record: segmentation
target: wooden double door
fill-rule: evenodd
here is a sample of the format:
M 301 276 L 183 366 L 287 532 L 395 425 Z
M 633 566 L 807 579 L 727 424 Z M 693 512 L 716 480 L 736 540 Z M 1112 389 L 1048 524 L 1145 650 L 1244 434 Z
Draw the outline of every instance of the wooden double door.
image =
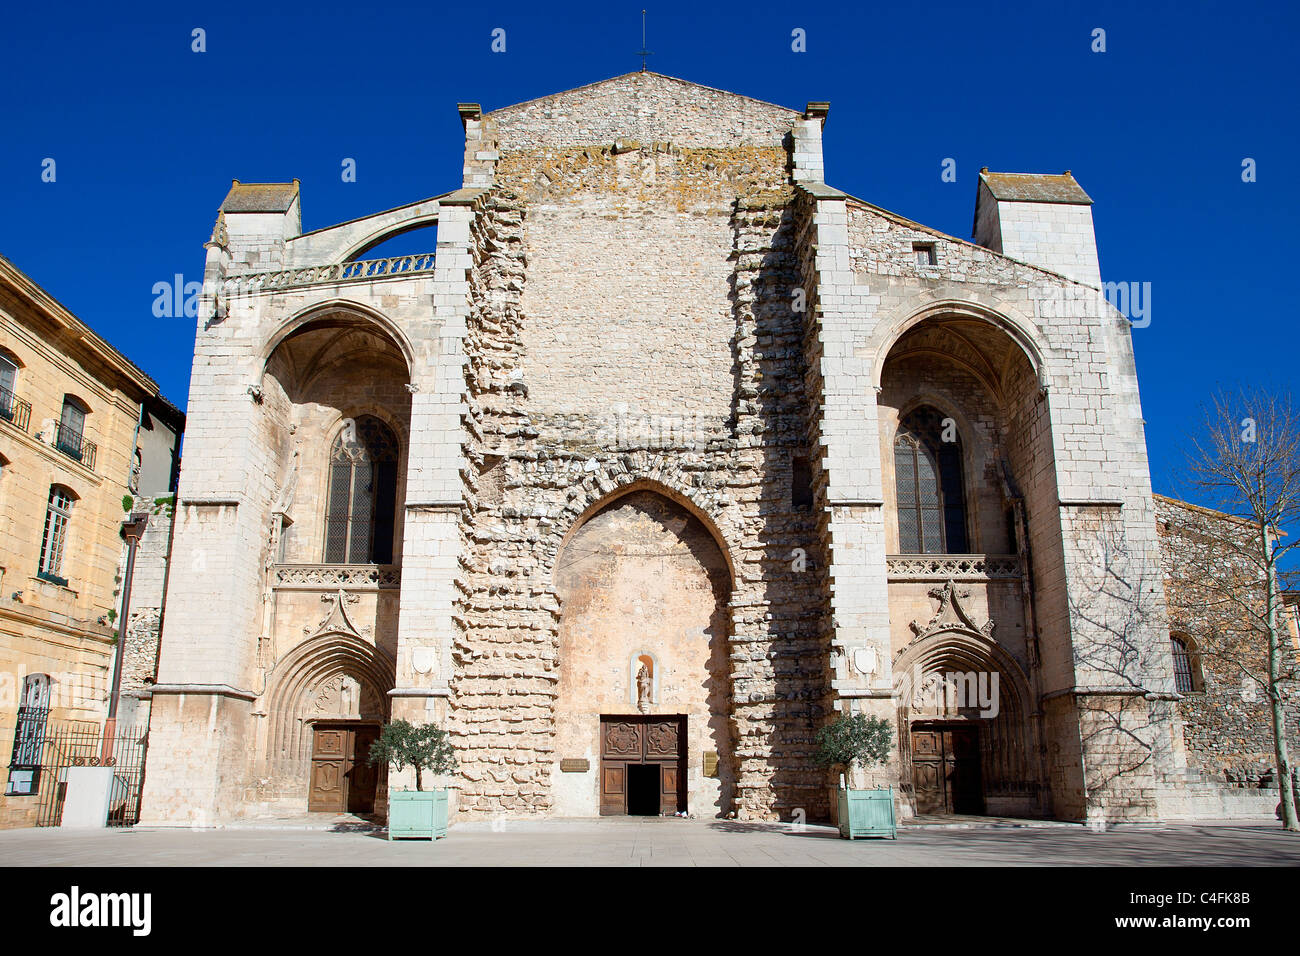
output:
M 308 803 L 308 812 L 371 813 L 374 808 L 380 768 L 369 763 L 369 750 L 379 733 L 378 724 L 314 724 Z
M 686 717 L 682 715 L 610 715 L 601 717 L 600 815 L 671 815 L 685 808 Z
M 979 726 L 974 724 L 914 724 L 911 733 L 911 750 L 917 814 L 980 814 L 984 812 Z

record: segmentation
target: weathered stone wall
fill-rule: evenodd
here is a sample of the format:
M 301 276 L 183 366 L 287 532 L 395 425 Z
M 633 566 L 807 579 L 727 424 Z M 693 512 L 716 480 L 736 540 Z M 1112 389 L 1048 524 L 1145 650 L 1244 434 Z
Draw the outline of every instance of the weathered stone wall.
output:
M 622 140 L 645 144 L 670 142 L 684 147 L 725 150 L 748 147 L 783 148 L 799 112 L 659 74 L 636 73 L 510 106 L 489 114 L 497 142 L 503 151 L 525 150 L 540 144 L 556 147 L 607 145 Z
M 566 663 L 560 636 L 568 624 L 552 572 L 564 539 L 607 494 L 633 485 L 672 498 L 708 522 L 732 570 L 727 687 L 711 692 L 729 699 L 737 781 L 735 807 L 714 804 L 711 812 L 761 816 L 789 815 L 797 806 L 824 816 L 825 796 L 815 782 L 808 751 L 825 696 L 811 569 L 816 566 L 811 516 L 792 506 L 791 459 L 804 454 L 798 317 L 789 306 L 795 272 L 784 151 L 772 147 L 781 137 L 710 139 L 694 149 L 678 145 L 691 136 L 640 130 L 642 142 L 615 146 L 633 127 L 621 124 L 619 137 L 584 132 L 572 149 L 540 148 L 508 118 L 489 113 L 483 125 L 502 139 L 496 186 L 475 226 L 478 264 L 471 277 L 473 313 L 469 334 L 470 452 L 463 645 L 458 645 L 452 727 L 464 740 L 462 807 L 489 811 L 552 810 L 559 759 L 574 755 L 557 751 L 556 707 Z M 583 104 L 592 116 L 612 110 L 625 118 L 657 115 L 626 88 L 620 106 Z M 565 133 L 547 130 L 548 143 L 565 144 Z M 708 665 L 698 661 L 698 683 L 708 683 Z M 700 752 L 692 750 L 690 774 L 699 773 Z M 795 547 L 809 557 L 792 571 Z M 704 125 L 726 127 L 730 113 Z
M 1185 742 L 1187 766 L 1217 784 L 1246 789 L 1277 786 L 1274 744 L 1267 692 L 1255 677 L 1244 676 L 1243 668 L 1257 676 L 1267 674 L 1267 639 L 1249 626 L 1244 609 L 1226 609 L 1224 597 L 1217 589 L 1204 587 L 1194 567 L 1203 566 L 1204 534 L 1212 539 L 1231 534 L 1246 542 L 1254 540 L 1251 530 L 1216 512 L 1157 495 L 1156 520 L 1164 562 L 1164 587 L 1168 598 L 1170 634 L 1183 637 L 1192 655 L 1193 692 L 1182 695 L 1176 706 Z M 1300 702 L 1295 681 L 1290 681 L 1284 707 L 1287 742 L 1293 767 L 1300 752 Z M 1255 587 L 1243 589 L 1261 615 L 1266 591 L 1261 575 L 1240 560 L 1235 569 L 1223 572 L 1257 580 Z M 1279 609 L 1279 620 L 1286 632 L 1283 639 L 1284 667 L 1295 668 L 1299 648 L 1286 626 L 1286 609 Z
M 122 646 L 123 660 L 118 721 L 122 727 L 147 727 L 150 691 L 157 678 L 158 653 L 175 509 L 174 495 L 153 497 L 136 495 L 130 513 L 145 513 L 149 516 L 145 531 L 137 546 L 130 599 L 129 617 Z M 126 549 L 124 545 L 122 565 L 125 574 Z

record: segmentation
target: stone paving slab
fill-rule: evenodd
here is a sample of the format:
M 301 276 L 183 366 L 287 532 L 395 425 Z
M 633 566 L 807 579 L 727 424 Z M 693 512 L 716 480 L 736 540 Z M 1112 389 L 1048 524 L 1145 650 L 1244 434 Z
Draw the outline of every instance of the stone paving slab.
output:
M 382 831 L 282 829 L 202 830 L 156 828 L 92 831 L 33 829 L 0 831 L 0 866 L 495 866 L 1214 866 L 1300 866 L 1300 837 L 1269 825 L 1172 825 L 1156 827 L 1120 827 L 1097 833 L 1083 827 L 930 829 L 901 831 L 898 840 L 842 841 L 831 827 L 809 825 L 798 831 L 789 825 L 666 819 L 609 820 L 601 819 L 458 824 L 441 841 L 388 841 Z

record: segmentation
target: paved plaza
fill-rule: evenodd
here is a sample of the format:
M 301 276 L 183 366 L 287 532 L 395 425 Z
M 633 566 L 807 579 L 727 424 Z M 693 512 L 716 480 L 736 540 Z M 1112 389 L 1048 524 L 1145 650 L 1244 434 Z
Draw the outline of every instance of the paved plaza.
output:
M 180 866 L 568 866 L 1300 866 L 1300 837 L 1268 824 L 1128 826 L 1097 832 L 1078 825 L 953 824 L 902 829 L 897 840 L 842 840 L 831 827 L 649 818 L 581 820 L 505 821 L 456 825 L 442 841 L 387 841 L 384 832 L 361 821 L 342 819 L 329 823 L 287 821 L 242 829 L 13 830 L 0 832 L 0 866 L 104 866 L 127 865 Z

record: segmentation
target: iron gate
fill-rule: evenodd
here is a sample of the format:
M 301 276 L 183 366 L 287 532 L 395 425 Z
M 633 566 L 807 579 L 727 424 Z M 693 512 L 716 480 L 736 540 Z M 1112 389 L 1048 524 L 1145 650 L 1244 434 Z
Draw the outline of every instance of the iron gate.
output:
M 102 730 L 96 725 L 84 722 L 51 722 L 45 729 L 41 743 L 39 777 L 37 826 L 58 826 L 61 821 L 67 782 L 67 769 L 73 767 L 104 766 L 113 768 L 114 774 L 107 825 L 111 827 L 133 826 L 139 819 L 139 804 L 143 781 L 144 758 L 147 741 L 147 728 L 119 728 L 111 740 L 110 756 L 105 759 Z

